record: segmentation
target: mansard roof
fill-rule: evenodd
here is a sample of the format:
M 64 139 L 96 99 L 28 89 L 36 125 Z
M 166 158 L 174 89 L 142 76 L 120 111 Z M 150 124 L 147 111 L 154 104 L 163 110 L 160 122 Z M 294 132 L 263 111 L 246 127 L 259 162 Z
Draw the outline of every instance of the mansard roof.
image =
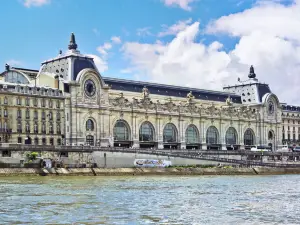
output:
M 300 106 L 287 105 L 286 104 L 282 105 L 283 112 L 284 111 L 289 111 L 296 112 L 300 112 Z
M 229 95 L 234 103 L 241 103 L 241 96 L 226 92 L 207 90 L 200 89 L 194 88 L 177 86 L 162 84 L 153 83 L 121 79 L 115 78 L 103 77 L 104 82 L 109 85 L 111 89 L 115 90 L 133 92 L 142 92 L 143 87 L 146 86 L 151 94 L 155 94 L 159 95 L 186 98 L 187 94 L 191 91 L 196 100 L 197 99 L 212 101 L 218 101 L 225 102 Z

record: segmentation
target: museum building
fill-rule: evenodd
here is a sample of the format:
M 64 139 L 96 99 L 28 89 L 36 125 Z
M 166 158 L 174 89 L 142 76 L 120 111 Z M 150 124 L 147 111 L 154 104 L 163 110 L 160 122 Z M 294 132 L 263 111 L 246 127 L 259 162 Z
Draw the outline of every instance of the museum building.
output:
M 247 80 L 236 84 L 225 87 L 223 92 L 121 79 L 104 77 L 100 74 L 91 57 L 81 54 L 76 43 L 74 34 L 72 32 L 68 49 L 64 54 L 61 50 L 55 58 L 42 62 L 39 70 L 33 70 L 6 66 L 5 71 L 0 74 L 0 142 L 13 143 L 55 145 L 80 145 L 170 149 L 248 149 L 253 145 L 267 145 L 275 149 L 289 136 L 282 121 L 290 123 L 298 122 L 288 127 L 296 127 L 295 138 L 300 139 L 300 134 L 298 126 L 300 108 L 280 103 L 276 95 L 272 93 L 268 85 L 258 81 L 252 65 Z M 286 119 L 291 115 L 295 115 L 296 119 Z

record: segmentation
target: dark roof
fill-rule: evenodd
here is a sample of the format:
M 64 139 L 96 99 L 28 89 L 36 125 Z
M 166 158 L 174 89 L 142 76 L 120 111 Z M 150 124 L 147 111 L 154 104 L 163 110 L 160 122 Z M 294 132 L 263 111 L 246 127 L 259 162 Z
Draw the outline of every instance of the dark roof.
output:
M 170 96 L 186 98 L 187 95 L 191 90 L 193 95 L 196 99 L 225 102 L 229 95 L 234 103 L 241 103 L 241 96 L 226 92 L 206 90 L 186 87 L 175 86 L 163 84 L 159 84 L 146 82 L 135 81 L 131 80 L 119 79 L 115 78 L 103 77 L 104 82 L 109 85 L 112 89 L 117 90 L 123 91 L 138 92 L 142 92 L 143 87 L 146 86 L 151 94 L 155 94 L 167 96 Z
M 295 111 L 293 112 L 297 111 L 300 112 L 300 107 L 298 106 L 286 105 L 282 105 L 282 109 L 288 111 Z
M 271 93 L 271 89 L 270 91 L 269 85 L 265 84 L 258 83 L 257 85 L 259 97 L 259 101 L 262 102 L 262 99 L 265 94 L 270 93 Z
M 93 62 L 93 60 L 92 59 L 84 58 L 75 58 L 74 63 L 74 64 L 73 80 L 76 80 L 77 76 L 81 70 L 82 72 L 82 70 L 87 68 L 94 69 L 95 69 Z
M 38 74 L 39 70 L 28 69 L 24 68 L 12 67 L 10 68 L 12 69 L 19 70 L 31 72 L 37 72 Z

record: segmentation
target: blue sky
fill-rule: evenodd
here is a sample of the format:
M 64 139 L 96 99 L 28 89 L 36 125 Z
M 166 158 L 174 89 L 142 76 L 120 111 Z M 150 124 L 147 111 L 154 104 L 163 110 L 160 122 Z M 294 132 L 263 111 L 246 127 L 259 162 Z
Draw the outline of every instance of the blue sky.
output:
M 3 65 L 8 61 L 17 61 L 16 66 L 20 66 L 38 69 L 41 62 L 56 55 L 59 49 L 66 50 L 70 33 L 75 32 L 80 51 L 84 53 L 97 54 L 97 47 L 105 42 L 110 41 L 111 36 L 116 36 L 120 37 L 123 43 L 127 41 L 137 41 L 143 43 L 149 42 L 152 43 L 156 41 L 156 34 L 160 32 L 163 24 L 170 26 L 180 20 L 191 18 L 194 21 L 201 21 L 201 28 L 212 19 L 235 12 L 240 11 L 253 4 L 252 0 L 245 1 L 235 0 L 222 1 L 218 0 L 201 0 L 191 3 L 192 9 L 190 12 L 175 5 L 169 7 L 159 0 L 84 0 L 53 0 L 43 5 L 26 7 L 25 1 L 17 0 L 5 0 L 0 9 L 1 27 L 2 32 L 0 46 L 0 64 Z M 114 46 L 108 59 L 109 69 L 107 73 L 111 74 L 116 73 L 124 67 L 125 62 L 118 48 Z M 206 38 L 205 42 L 210 42 L 212 38 L 204 35 L 199 37 L 199 39 Z M 230 46 L 235 42 L 229 39 L 224 42 Z M 162 37 L 161 41 L 168 41 L 173 37 Z M 222 39 L 222 37 L 212 37 L 215 39 Z M 144 33 L 138 30 L 144 30 Z
M 60 49 L 66 51 L 71 31 L 75 33 L 78 46 L 81 53 L 93 55 L 102 75 L 124 78 L 144 80 L 210 89 L 220 89 L 229 82 L 236 82 L 237 78 L 246 79 L 250 65 L 254 64 L 258 76 L 262 82 L 270 83 L 272 91 L 280 92 L 283 101 L 299 101 L 289 93 L 293 89 L 298 90 L 300 79 L 294 76 L 300 73 L 299 63 L 300 59 L 300 0 L 2 0 L 0 11 L 1 31 L 0 54 L 0 66 L 9 62 L 12 66 L 39 69 L 41 62 L 56 56 Z M 282 85 L 289 86 L 289 90 L 282 91 Z

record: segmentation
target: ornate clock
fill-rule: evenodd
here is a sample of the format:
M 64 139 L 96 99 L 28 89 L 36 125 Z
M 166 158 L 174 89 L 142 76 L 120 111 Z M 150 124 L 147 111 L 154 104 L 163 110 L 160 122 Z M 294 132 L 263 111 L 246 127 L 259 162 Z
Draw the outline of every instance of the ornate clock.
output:
M 96 91 L 96 87 L 94 82 L 90 79 L 88 79 L 87 81 L 86 79 L 84 86 L 86 95 L 90 97 L 93 97 L 95 95 Z

